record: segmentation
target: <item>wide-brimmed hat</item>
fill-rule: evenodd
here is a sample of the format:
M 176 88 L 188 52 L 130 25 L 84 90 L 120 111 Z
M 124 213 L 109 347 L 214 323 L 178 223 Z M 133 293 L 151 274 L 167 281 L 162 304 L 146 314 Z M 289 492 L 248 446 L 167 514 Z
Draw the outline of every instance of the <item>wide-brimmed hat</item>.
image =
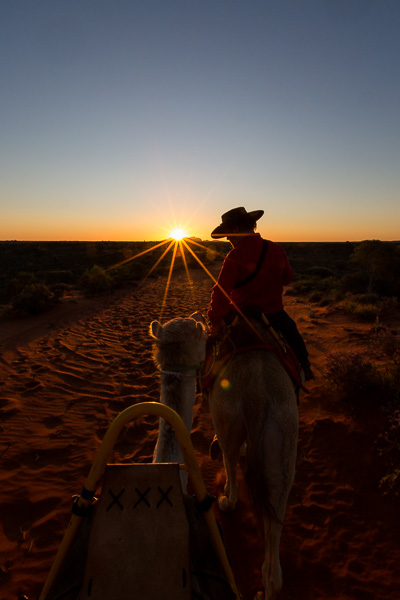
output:
M 247 212 L 244 207 L 239 207 L 230 210 L 222 215 L 221 218 L 222 223 L 212 231 L 211 236 L 213 238 L 225 237 L 231 233 L 233 229 L 242 225 L 247 225 L 249 223 L 254 222 L 261 218 L 264 213 L 264 210 L 259 210 Z

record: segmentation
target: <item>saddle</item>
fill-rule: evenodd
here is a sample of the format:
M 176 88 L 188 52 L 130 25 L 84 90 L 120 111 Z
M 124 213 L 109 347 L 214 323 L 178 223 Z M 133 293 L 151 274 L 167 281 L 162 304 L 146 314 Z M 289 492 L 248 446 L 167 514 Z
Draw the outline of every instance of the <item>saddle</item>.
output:
M 292 380 L 297 396 L 300 388 L 308 392 L 303 384 L 301 376 L 302 369 L 295 354 L 282 335 L 277 333 L 269 323 L 265 315 L 259 311 L 258 314 L 240 315 L 236 314 L 231 324 L 227 328 L 222 338 L 217 340 L 209 335 L 206 347 L 206 357 L 202 373 L 202 391 L 208 392 L 217 376 L 222 376 L 230 360 L 236 355 L 243 352 L 254 350 L 262 350 L 273 352 L 278 358 L 290 376 Z

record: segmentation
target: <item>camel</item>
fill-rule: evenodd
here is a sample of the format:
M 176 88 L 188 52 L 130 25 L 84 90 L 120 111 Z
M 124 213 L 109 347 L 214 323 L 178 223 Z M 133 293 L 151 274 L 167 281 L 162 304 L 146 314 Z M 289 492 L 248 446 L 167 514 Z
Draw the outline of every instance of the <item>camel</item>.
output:
M 223 374 L 218 376 L 207 391 L 212 420 L 222 450 L 226 476 L 224 492 L 218 499 L 219 509 L 224 512 L 235 510 L 238 494 L 236 472 L 242 446 L 246 444 L 247 473 L 246 477 L 255 507 L 261 512 L 264 527 L 265 551 L 262 574 L 266 600 L 275 600 L 282 587 L 282 573 L 279 557 L 280 539 L 287 502 L 294 478 L 297 447 L 298 427 L 297 397 L 291 378 L 273 351 L 255 349 L 234 355 L 224 366 Z M 163 327 L 157 322 L 151 323 L 150 330 L 156 346 L 154 358 L 161 371 L 161 400 L 178 411 L 190 430 L 195 396 L 196 370 L 205 359 L 206 329 L 204 318 L 197 312 L 188 319 L 174 319 Z M 160 418 L 160 432 L 153 459 L 158 462 L 182 461 L 180 451 L 170 427 Z M 275 344 L 277 340 L 256 320 L 251 320 L 253 329 L 260 330 L 268 343 Z M 186 477 L 182 473 L 183 488 L 186 489 Z
M 176 318 L 163 325 L 154 320 L 150 325 L 150 334 L 154 341 L 154 351 L 153 356 L 161 375 L 161 402 L 175 410 L 182 418 L 189 432 L 192 426 L 194 404 L 196 397 L 196 378 L 200 371 L 204 360 L 206 344 L 208 336 L 205 326 L 200 321 L 190 318 Z M 227 580 L 226 575 L 209 537 L 209 532 L 204 520 L 204 514 L 195 506 L 193 497 L 186 496 L 188 472 L 180 471 L 181 485 L 190 528 L 191 550 L 191 583 L 192 597 L 207 600 L 233 600 L 237 597 Z M 183 462 L 182 454 L 173 429 L 164 419 L 160 418 L 159 433 L 153 457 L 153 462 Z
M 294 480 L 298 434 L 298 413 L 296 392 L 291 378 L 273 351 L 255 349 L 234 354 L 206 392 L 208 399 L 213 423 L 223 455 L 226 477 L 224 492 L 218 499 L 219 510 L 225 512 L 234 510 L 238 496 L 236 473 L 242 446 L 246 442 L 247 481 L 255 507 L 262 516 L 265 541 L 265 555 L 262 567 L 262 575 L 265 594 L 258 593 L 256 599 L 275 600 L 282 587 L 282 573 L 279 557 L 280 539 L 287 501 Z M 272 346 L 277 341 L 259 321 L 250 319 L 252 328 L 258 330 Z
M 150 325 L 150 334 L 154 341 L 154 359 L 161 375 L 161 402 L 175 410 L 182 418 L 189 432 L 191 430 L 193 415 L 193 408 L 196 397 L 196 377 L 204 359 L 207 334 L 202 323 L 190 318 L 174 318 L 163 326 L 157 321 L 153 321 Z M 160 418 L 159 433 L 153 457 L 153 462 L 183 462 L 182 454 L 173 429 L 164 419 Z M 187 491 L 187 472 L 182 470 L 180 474 L 183 493 Z

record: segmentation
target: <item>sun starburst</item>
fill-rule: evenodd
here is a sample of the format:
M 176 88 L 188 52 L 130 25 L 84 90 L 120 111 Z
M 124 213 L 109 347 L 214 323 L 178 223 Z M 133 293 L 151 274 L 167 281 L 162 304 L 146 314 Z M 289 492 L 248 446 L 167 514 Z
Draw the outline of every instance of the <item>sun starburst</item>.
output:
M 187 236 L 186 232 L 181 228 L 176 228 L 172 230 L 170 236 L 176 241 L 180 241 Z

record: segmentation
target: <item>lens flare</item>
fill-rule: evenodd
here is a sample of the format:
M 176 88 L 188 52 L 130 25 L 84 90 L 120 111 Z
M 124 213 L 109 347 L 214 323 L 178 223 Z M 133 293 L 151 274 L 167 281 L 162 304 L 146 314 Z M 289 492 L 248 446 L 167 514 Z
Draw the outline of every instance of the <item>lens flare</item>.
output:
M 184 229 L 180 228 L 175 228 L 170 232 L 170 237 L 126 259 L 107 268 L 106 271 L 111 271 L 151 252 L 157 249 L 161 250 L 164 245 L 165 247 L 161 254 L 155 261 L 153 265 L 142 279 L 143 284 L 151 274 L 163 260 L 166 255 L 172 250 L 172 256 L 167 278 L 165 290 L 160 310 L 159 320 L 161 321 L 163 315 L 172 278 L 175 263 L 177 257 L 181 257 L 183 262 L 190 288 L 193 294 L 193 282 L 190 277 L 188 264 L 185 256 L 186 250 L 201 267 L 214 284 L 218 286 L 221 291 L 233 305 L 237 312 L 248 324 L 256 336 L 260 339 L 261 343 L 266 343 L 259 332 L 240 309 L 232 301 L 230 297 L 224 289 L 220 286 L 215 278 L 202 261 L 191 246 L 198 247 L 207 252 L 207 257 L 212 261 L 215 257 L 215 250 L 188 237 Z M 221 382 L 222 389 L 228 390 L 230 386 L 230 382 L 224 378 Z
M 170 235 L 171 237 L 172 238 L 177 241 L 181 241 L 184 237 L 187 237 L 187 235 L 185 231 L 181 228 L 174 228 L 176 229 L 172 230 Z

